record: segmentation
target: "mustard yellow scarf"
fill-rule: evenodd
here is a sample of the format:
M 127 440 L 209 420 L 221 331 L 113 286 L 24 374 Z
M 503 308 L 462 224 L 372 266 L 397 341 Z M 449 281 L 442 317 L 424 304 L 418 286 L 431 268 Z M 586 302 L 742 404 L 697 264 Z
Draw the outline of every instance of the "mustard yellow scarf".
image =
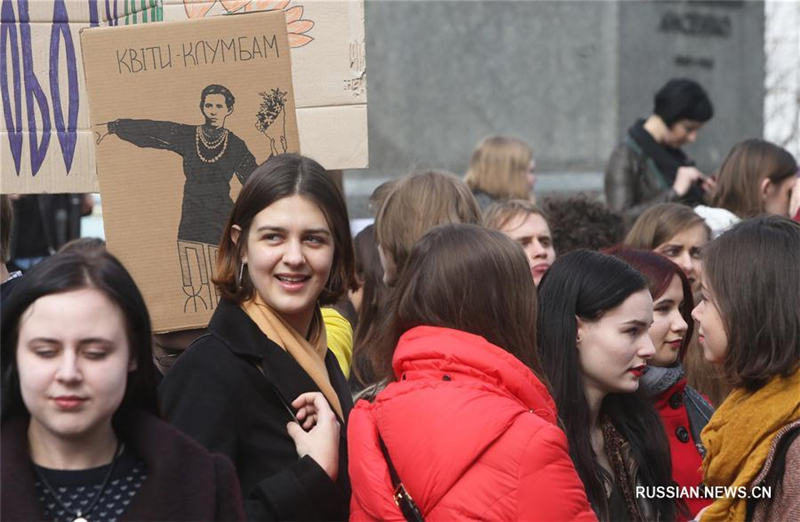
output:
M 315 315 L 308 340 L 287 323 L 256 293 L 255 297 L 242 303 L 241 307 L 267 337 L 289 353 L 311 378 L 322 392 L 339 418 L 343 419 L 342 407 L 330 380 L 325 363 L 325 356 L 327 352 L 327 339 L 319 308 L 315 309 Z M 288 399 L 294 401 L 294 397 Z
M 800 371 L 796 371 L 792 376 L 785 378 L 778 376 L 772 378 L 765 386 L 754 392 L 739 388 L 734 389 L 714 414 L 700 435 L 708 453 L 703 460 L 704 482 L 710 486 L 749 487 L 762 468 L 766 460 L 772 440 L 779 429 L 800 418 Z M 702 513 L 701 522 L 731 521 L 740 522 L 746 519 L 746 499 L 730 498 L 719 498 Z

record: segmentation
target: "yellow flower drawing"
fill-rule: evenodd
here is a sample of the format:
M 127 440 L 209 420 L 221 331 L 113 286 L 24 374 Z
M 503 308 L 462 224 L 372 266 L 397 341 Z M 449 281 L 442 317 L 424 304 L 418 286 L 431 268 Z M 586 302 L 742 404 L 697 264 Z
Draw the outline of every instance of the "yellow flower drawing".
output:
M 283 10 L 286 16 L 289 45 L 294 48 L 305 46 L 314 39 L 307 34 L 314 26 L 314 21 L 302 18 L 304 10 L 303 5 L 289 6 L 292 0 L 183 0 L 186 13 L 190 19 L 205 17 L 215 4 L 220 4 L 227 13 Z

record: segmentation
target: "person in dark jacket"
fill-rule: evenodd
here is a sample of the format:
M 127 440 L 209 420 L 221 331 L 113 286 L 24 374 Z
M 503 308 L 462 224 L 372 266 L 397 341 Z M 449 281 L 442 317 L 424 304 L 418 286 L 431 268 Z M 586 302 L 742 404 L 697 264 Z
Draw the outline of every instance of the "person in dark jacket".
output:
M 623 213 L 630 223 L 650 205 L 667 202 L 682 202 L 692 206 L 703 203 L 704 193 L 713 189 L 714 180 L 700 172 L 681 149 L 684 144 L 694 142 L 699 130 L 713 115 L 713 107 L 705 90 L 695 81 L 684 78 L 675 78 L 666 83 L 655 95 L 653 114 L 646 119 L 637 120 L 629 129 L 623 141 L 613 150 L 605 172 L 605 189 L 606 201 L 612 210 Z
M 702 481 L 701 465 L 705 450 L 701 443 L 700 433 L 715 410 L 700 393 L 688 385 L 682 363 L 687 352 L 694 328 L 694 322 L 691 316 L 693 301 L 691 286 L 688 279 L 680 267 L 663 256 L 650 251 L 616 247 L 608 252 L 628 263 L 646 277 L 653 302 L 653 322 L 648 331 L 656 351 L 640 381 L 640 387 L 653 401 L 661 419 L 669 442 L 672 465 L 672 476 L 675 483 L 682 487 L 698 487 Z M 690 514 L 694 516 L 704 507 L 711 503 L 710 499 L 690 498 L 685 500 Z M 677 520 L 687 520 L 686 514 L 678 514 Z
M 2 310 L 2 504 L 0 516 L 3 520 L 108 520 L 243 520 L 244 512 L 235 471 L 227 457 L 213 454 L 157 417 L 149 317 L 142 297 L 129 274 L 115 258 L 104 251 L 60 253 L 36 265 L 24 277 Z
M 334 303 L 354 282 L 353 255 L 347 212 L 343 196 L 323 167 L 309 158 L 289 154 L 273 157 L 251 174 L 238 198 L 224 232 L 219 251 L 216 283 L 222 297 L 208 327 L 209 333 L 197 339 L 168 372 L 159 388 L 160 401 L 165 418 L 211 450 L 224 452 L 233 460 L 240 480 L 248 518 L 258 520 L 346 520 L 350 495 L 344 425 L 352 404 L 346 380 L 332 352 L 328 350 L 319 305 Z

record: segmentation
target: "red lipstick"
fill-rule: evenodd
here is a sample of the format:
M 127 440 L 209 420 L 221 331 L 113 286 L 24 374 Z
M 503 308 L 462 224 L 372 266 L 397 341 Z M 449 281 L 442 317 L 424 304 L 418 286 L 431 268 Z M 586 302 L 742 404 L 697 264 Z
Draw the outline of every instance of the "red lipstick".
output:
M 646 367 L 644 364 L 630 369 L 629 372 L 633 374 L 633 375 L 638 378 L 640 377 L 644 374 Z

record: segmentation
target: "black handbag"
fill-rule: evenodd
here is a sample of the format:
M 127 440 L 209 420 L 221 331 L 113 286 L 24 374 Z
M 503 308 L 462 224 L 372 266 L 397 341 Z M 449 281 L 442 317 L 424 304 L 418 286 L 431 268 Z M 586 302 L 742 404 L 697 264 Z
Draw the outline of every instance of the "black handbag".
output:
M 392 462 L 387 449 L 378 431 L 378 441 L 382 452 L 387 464 L 393 487 L 393 500 L 400 510 L 404 517 L 409 522 L 424 522 L 424 516 L 404 486 Z

